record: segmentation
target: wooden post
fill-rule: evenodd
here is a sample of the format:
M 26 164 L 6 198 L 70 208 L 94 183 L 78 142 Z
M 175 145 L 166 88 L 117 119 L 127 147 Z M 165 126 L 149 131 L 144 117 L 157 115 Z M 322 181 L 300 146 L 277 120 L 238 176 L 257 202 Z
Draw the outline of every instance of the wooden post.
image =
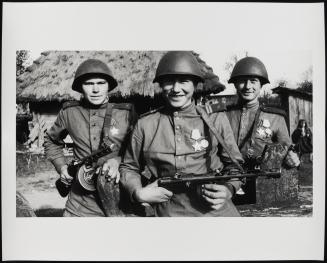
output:
M 261 169 L 266 170 L 274 168 L 281 168 L 281 178 L 271 179 L 258 178 L 256 182 L 256 203 L 260 205 L 269 205 L 276 204 L 282 202 L 292 202 L 298 200 L 298 170 L 295 168 L 289 169 L 283 166 L 283 161 L 288 151 L 280 144 L 273 144 L 265 148 L 262 158 Z
M 269 206 L 272 205 L 277 205 L 283 202 L 294 202 L 298 200 L 298 172 L 297 168 L 288 169 L 282 168 L 282 174 L 281 178 L 271 179 L 265 179 L 261 178 L 257 179 L 256 186 L 256 203 L 259 205 Z

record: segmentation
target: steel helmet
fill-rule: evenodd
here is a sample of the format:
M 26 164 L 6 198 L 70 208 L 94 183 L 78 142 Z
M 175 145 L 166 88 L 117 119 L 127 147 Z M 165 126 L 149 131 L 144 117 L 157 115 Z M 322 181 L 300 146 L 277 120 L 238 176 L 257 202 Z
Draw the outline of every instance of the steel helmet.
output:
M 268 74 L 266 69 L 263 63 L 258 59 L 254 57 L 245 57 L 237 62 L 234 67 L 230 78 L 228 82 L 229 83 L 234 83 L 235 81 L 238 77 L 247 76 L 253 76 L 258 77 L 261 81 L 262 85 L 267 84 L 265 83 L 270 83 L 268 78 Z
M 173 75 L 189 75 L 194 77 L 200 81 L 200 82 L 204 82 L 203 74 L 202 74 L 199 63 L 192 53 L 188 51 L 170 51 L 163 56 L 160 61 L 157 68 L 155 77 L 152 83 L 159 82 L 162 77 Z
M 82 93 L 81 87 L 81 83 L 86 77 L 94 75 L 99 75 L 108 81 L 109 85 L 109 90 L 113 89 L 117 86 L 117 82 L 108 66 L 103 62 L 99 60 L 95 59 L 89 59 L 80 64 L 76 71 L 74 80 L 72 85 L 72 89 L 74 90 Z

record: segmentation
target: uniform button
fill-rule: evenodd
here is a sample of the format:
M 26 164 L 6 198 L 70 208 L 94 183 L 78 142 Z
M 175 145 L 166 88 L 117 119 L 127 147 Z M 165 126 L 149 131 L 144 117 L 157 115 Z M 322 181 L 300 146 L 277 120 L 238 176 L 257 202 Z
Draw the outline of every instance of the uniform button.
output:
M 176 130 L 179 130 L 180 128 L 180 126 L 178 124 L 176 127 Z
M 179 136 L 177 139 L 178 142 L 181 142 L 181 138 Z

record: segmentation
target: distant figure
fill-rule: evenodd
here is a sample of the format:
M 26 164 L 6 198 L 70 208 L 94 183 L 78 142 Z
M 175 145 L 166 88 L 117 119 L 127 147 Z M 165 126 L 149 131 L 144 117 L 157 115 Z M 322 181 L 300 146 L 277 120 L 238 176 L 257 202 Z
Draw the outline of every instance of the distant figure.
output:
M 295 145 L 296 149 L 300 156 L 304 154 L 309 153 L 310 155 L 310 160 L 312 163 L 312 132 L 308 126 L 306 120 L 300 118 L 297 128 L 293 133 L 292 136 L 292 140 Z

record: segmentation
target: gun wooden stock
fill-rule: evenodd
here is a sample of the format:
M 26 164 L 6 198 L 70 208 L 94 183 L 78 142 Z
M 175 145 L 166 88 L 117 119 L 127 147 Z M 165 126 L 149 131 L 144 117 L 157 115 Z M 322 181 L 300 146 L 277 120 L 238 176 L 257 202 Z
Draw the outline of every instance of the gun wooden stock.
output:
M 244 173 L 234 174 L 226 174 L 222 175 L 221 173 L 213 173 L 196 175 L 194 174 L 177 174 L 173 177 L 165 177 L 158 179 L 158 186 L 164 187 L 166 186 L 182 184 L 203 184 L 208 183 L 223 182 L 232 179 L 255 178 L 259 177 L 270 178 L 281 178 L 281 169 L 274 169 L 268 171 L 256 170 Z

